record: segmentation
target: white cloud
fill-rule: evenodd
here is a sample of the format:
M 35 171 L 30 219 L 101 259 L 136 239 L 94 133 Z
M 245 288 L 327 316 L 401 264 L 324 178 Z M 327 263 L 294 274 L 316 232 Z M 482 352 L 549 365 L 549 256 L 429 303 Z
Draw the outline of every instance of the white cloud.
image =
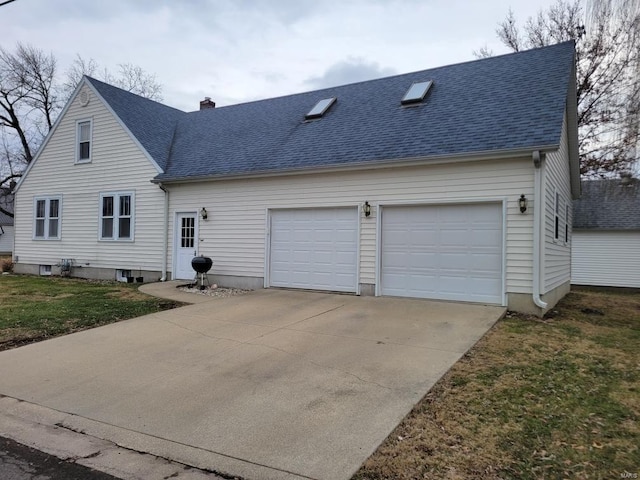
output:
M 352 57 L 346 60 L 338 62 L 332 65 L 320 76 L 311 77 L 304 82 L 313 89 L 317 89 L 336 86 L 393 75 L 396 73 L 392 68 L 381 67 L 377 62 L 369 62 L 362 58 L 356 58 Z

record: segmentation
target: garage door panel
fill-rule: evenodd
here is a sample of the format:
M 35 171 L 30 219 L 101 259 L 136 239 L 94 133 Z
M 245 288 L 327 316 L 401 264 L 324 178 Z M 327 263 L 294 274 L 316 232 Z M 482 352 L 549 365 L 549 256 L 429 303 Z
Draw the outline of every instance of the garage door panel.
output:
M 357 253 L 358 211 L 354 208 L 320 208 L 322 209 L 276 210 L 271 212 L 270 286 L 356 292 L 357 283 Z
M 473 233 L 466 229 L 454 230 L 449 229 L 441 231 L 437 244 L 440 245 L 447 245 L 450 247 L 467 247 L 467 236 Z
M 500 263 L 500 259 L 499 256 L 484 255 L 480 256 L 475 255 L 471 257 L 470 264 L 472 270 L 477 272 L 480 274 L 483 272 L 487 272 L 493 274 L 500 274 L 502 270 L 497 267 Z
M 502 277 L 502 213 L 500 204 L 474 204 L 456 205 L 383 207 L 381 233 L 381 293 L 389 295 L 480 302 L 501 304 L 503 284 Z
M 437 243 L 438 239 L 437 231 L 433 230 L 421 229 L 423 230 L 411 231 L 407 236 L 407 232 L 398 232 L 399 242 L 402 242 L 403 236 L 406 240 L 405 241 L 410 245 L 418 246 L 425 245 L 429 245 Z

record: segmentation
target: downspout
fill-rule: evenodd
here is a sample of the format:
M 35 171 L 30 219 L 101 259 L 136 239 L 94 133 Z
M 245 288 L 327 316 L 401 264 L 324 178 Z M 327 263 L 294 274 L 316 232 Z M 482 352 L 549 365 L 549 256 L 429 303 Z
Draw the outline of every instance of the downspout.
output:
M 538 149 L 532 153 L 532 157 L 534 168 L 534 204 L 533 227 L 533 300 L 534 304 L 544 310 L 547 308 L 547 303 L 540 298 L 542 246 L 541 237 L 541 224 L 544 200 L 543 197 L 543 185 L 542 180 L 544 161 L 544 156 Z
M 169 203 L 169 191 L 159 182 L 159 187 L 164 193 L 164 227 L 163 246 L 162 269 L 162 276 L 160 280 L 161 282 L 165 282 L 167 279 L 167 260 L 168 238 L 168 225 Z

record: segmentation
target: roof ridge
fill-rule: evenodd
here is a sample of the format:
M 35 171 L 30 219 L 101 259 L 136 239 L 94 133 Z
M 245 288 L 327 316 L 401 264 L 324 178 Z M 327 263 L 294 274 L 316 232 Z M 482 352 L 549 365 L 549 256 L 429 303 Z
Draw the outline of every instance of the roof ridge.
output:
M 108 88 L 114 89 L 119 91 L 119 93 L 136 97 L 136 98 L 146 102 L 150 102 L 156 105 L 169 109 L 173 110 L 177 113 L 185 114 L 189 112 L 184 111 L 166 104 L 160 101 L 154 100 L 144 96 L 127 90 L 112 84 L 97 79 L 88 75 L 83 76 L 93 84 L 97 83 Z
M 525 55 L 537 51 L 558 48 L 561 46 L 565 47 L 576 44 L 573 40 L 569 40 L 555 44 L 514 52 L 509 52 L 494 56 L 474 59 L 418 70 L 375 78 L 366 80 L 362 80 L 318 89 L 312 89 L 290 94 L 285 94 L 277 96 L 252 100 L 216 107 L 215 109 L 197 110 L 186 112 L 188 114 L 196 114 L 202 112 L 214 112 L 218 110 L 244 105 L 248 105 L 286 98 L 312 94 L 343 88 L 350 87 L 388 80 L 397 79 L 406 76 L 411 76 L 425 72 L 438 71 L 443 69 L 475 63 L 493 61 L 507 57 Z

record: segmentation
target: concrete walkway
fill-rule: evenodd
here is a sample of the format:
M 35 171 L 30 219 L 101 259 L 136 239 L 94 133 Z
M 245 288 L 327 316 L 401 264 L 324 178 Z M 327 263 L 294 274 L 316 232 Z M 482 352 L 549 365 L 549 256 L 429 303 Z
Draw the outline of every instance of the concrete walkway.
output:
M 140 291 L 146 294 L 157 297 L 189 304 L 196 304 L 209 302 L 217 298 L 205 295 L 191 293 L 182 291 L 178 287 L 188 284 L 190 282 L 185 280 L 171 280 L 173 281 L 162 282 L 158 282 L 143 284 L 139 287 Z
M 206 299 L 200 303 L 78 333 L 0 353 L 0 409 L 0 434 L 18 440 L 16 419 L 49 425 L 67 432 L 81 432 L 93 438 L 215 472 L 253 479 L 348 479 L 440 377 L 505 313 L 503 308 L 408 299 L 365 297 L 282 290 L 261 290 L 237 297 Z M 171 283 L 145 286 L 146 292 L 172 288 L 170 298 L 177 300 Z

